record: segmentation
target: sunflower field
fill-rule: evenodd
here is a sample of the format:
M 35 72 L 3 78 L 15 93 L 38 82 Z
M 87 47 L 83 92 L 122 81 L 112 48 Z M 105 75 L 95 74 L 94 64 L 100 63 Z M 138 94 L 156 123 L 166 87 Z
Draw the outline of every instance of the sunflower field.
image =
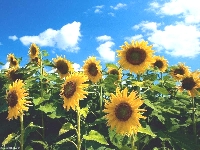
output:
M 0 75 L 0 115 L 1 121 L 0 135 L 1 149 L 42 150 L 125 150 L 200 150 L 200 144 L 200 71 L 198 70 L 192 72 L 188 66 L 181 62 L 173 66 L 169 66 L 167 60 L 163 57 L 154 55 L 153 45 L 148 45 L 148 41 L 133 41 L 130 43 L 126 42 L 117 50 L 118 64 L 109 63 L 103 64 L 93 56 L 89 56 L 82 67 L 79 71 L 74 70 L 73 65 L 74 62 L 64 56 L 57 56 L 51 60 L 47 59 L 48 52 L 40 49 L 34 42 L 27 51 L 30 58 L 24 65 L 20 65 L 22 58 L 18 58 L 13 54 L 7 54 L 8 69 L 2 69 Z M 1 61 L 0 66 L 6 63 Z

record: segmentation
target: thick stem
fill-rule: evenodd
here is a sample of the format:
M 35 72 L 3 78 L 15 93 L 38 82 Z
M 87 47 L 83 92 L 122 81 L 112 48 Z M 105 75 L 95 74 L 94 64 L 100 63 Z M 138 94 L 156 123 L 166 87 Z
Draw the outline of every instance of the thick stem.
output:
M 196 124 L 195 111 L 195 101 L 193 96 L 192 99 L 192 117 L 193 127 L 193 131 L 195 142 L 196 144 L 197 142 L 197 137 L 196 128 Z
M 40 61 L 41 59 L 40 68 L 40 76 L 42 76 L 42 78 L 40 80 L 40 91 L 41 101 L 43 98 L 43 85 L 42 81 L 43 75 L 43 68 L 42 57 L 42 53 L 40 53 Z M 42 137 L 44 141 L 45 135 L 44 121 L 44 114 L 45 113 L 41 112 L 42 119 L 41 124 L 42 122 Z
M 81 138 L 80 125 L 80 116 L 81 118 L 80 113 L 80 107 L 77 107 L 77 150 L 81 150 L 81 139 L 80 136 Z
M 102 85 L 100 85 L 100 117 L 102 117 L 102 106 L 103 102 L 102 89 Z
M 21 150 L 23 150 L 24 142 L 24 132 L 23 119 L 23 114 L 20 115 L 21 131 L 21 135 L 20 142 Z

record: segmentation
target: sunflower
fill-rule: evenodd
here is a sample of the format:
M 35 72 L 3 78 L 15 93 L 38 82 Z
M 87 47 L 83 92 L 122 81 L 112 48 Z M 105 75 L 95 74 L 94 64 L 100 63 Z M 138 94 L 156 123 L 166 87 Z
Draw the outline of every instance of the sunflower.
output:
M 108 74 L 117 75 L 118 76 L 118 80 L 121 80 L 122 76 L 122 69 L 120 69 L 122 68 L 118 69 L 112 67 L 108 67 Z
M 29 50 L 29 55 L 31 59 L 32 60 L 36 58 L 37 57 L 38 57 L 40 51 L 38 46 L 34 43 L 32 43 Z
M 94 83 L 98 82 L 102 77 L 100 62 L 101 61 L 97 61 L 95 57 L 89 57 L 84 63 L 83 67 L 84 73 L 88 76 L 89 80 L 90 80 Z
M 190 75 L 184 75 L 181 81 L 182 84 L 179 88 L 178 86 L 179 91 L 187 90 L 189 95 L 192 97 L 194 97 L 200 93 L 196 90 L 199 88 L 200 88 L 200 72 L 196 71 L 197 72 L 190 73 Z
M 63 107 L 68 111 L 70 108 L 71 107 L 74 111 L 76 106 L 79 106 L 79 100 L 80 100 L 86 97 L 85 95 L 89 94 L 85 91 L 84 92 L 84 88 L 88 87 L 88 84 L 83 84 L 89 79 L 83 73 L 79 72 L 74 72 L 65 78 L 65 82 L 62 86 L 61 92 L 60 95 L 64 100 L 64 102 Z
M 14 118 L 17 119 L 17 117 L 23 114 L 23 111 L 28 111 L 28 107 L 27 107 L 30 102 L 25 100 L 24 98 L 29 94 L 25 92 L 27 91 L 23 88 L 24 84 L 22 80 L 16 80 L 15 83 L 14 81 L 12 86 L 10 83 L 9 88 L 8 92 L 7 90 L 6 100 L 7 98 L 8 108 L 8 115 L 7 119 L 9 120 Z
M 139 121 L 140 118 L 145 118 L 143 119 L 147 118 L 143 116 L 138 112 L 145 111 L 144 109 L 139 109 L 137 108 L 143 104 L 143 102 L 140 97 L 138 97 L 136 92 L 132 91 L 129 96 L 127 96 L 128 90 L 127 88 L 126 88 L 120 92 L 119 88 L 116 88 L 116 95 L 112 94 L 111 95 L 110 102 L 106 101 L 105 106 L 104 112 L 108 114 L 105 115 L 105 117 L 108 121 L 107 122 L 108 126 L 111 126 L 111 129 L 116 129 L 116 132 L 120 134 L 125 135 L 125 134 L 129 136 L 137 133 L 138 129 L 141 125 Z
M 157 67 L 161 72 L 165 72 L 166 68 L 167 70 L 168 64 L 168 63 L 166 59 L 163 58 L 165 57 L 155 56 L 153 57 L 155 61 L 152 65 L 155 69 Z
M 150 66 L 150 64 L 154 62 L 154 59 L 152 58 L 153 54 L 152 46 L 148 46 L 147 44 L 149 43 L 146 41 L 137 42 L 132 41 L 130 44 L 127 42 L 123 43 L 125 44 L 121 46 L 121 50 L 120 50 L 117 51 L 119 59 L 120 57 L 119 64 L 125 69 L 129 69 L 131 73 L 132 72 L 133 72 L 137 74 L 144 73 L 146 69 Z
M 16 81 L 18 79 L 22 79 L 23 75 L 24 74 L 16 72 L 19 70 L 17 68 L 11 67 L 13 68 L 9 68 L 6 73 L 6 76 L 12 81 Z
M 14 54 L 8 54 L 7 59 L 9 63 L 9 67 L 12 68 L 10 67 L 19 68 L 19 64 L 17 59 L 15 58 Z
M 40 66 L 41 64 L 41 59 L 37 57 L 33 58 L 35 59 L 31 59 L 31 62 L 35 63 Z
M 177 80 L 181 80 L 184 76 L 188 76 L 190 73 L 189 67 L 184 65 L 183 63 L 178 63 L 178 65 L 171 68 L 170 73 L 170 74 L 173 78 Z
M 67 60 L 66 59 L 61 57 L 58 57 L 54 59 L 55 68 L 57 69 L 56 72 L 58 72 L 61 78 L 63 78 L 69 75 L 71 71 L 72 73 L 74 70 L 71 63 Z

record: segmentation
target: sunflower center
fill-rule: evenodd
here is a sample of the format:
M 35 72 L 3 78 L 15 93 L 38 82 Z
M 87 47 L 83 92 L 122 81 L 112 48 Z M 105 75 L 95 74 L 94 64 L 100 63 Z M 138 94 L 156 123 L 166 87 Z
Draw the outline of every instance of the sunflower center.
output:
M 127 121 L 131 116 L 133 111 L 132 110 L 131 106 L 127 103 L 121 103 L 117 105 L 115 109 L 115 115 L 117 118 L 118 119 L 121 121 Z
M 33 46 L 31 49 L 31 53 L 32 55 L 36 55 L 36 53 L 37 51 L 35 47 Z
M 118 70 L 114 69 L 113 68 L 110 72 L 110 74 L 116 75 L 120 75 L 119 74 Z
M 68 73 L 69 69 L 69 68 L 66 62 L 62 61 L 58 61 L 56 66 L 58 70 L 61 74 L 65 74 Z
M 95 76 L 97 75 L 98 71 L 98 70 L 96 66 L 96 64 L 92 63 L 91 63 L 88 68 L 88 71 L 90 75 Z
M 139 48 L 131 48 L 127 51 L 126 56 L 126 60 L 133 65 L 139 65 L 144 62 L 144 61 L 146 57 L 146 52 L 143 50 Z
M 9 92 L 7 97 L 8 105 L 11 107 L 17 106 L 16 105 L 18 102 L 18 97 L 16 91 L 11 91 L 12 92 Z
M 192 90 L 193 88 L 196 84 L 193 78 L 191 77 L 186 77 L 186 78 L 182 80 L 182 87 L 187 90 Z
M 17 65 L 17 61 L 15 60 L 11 61 L 11 62 L 14 66 Z
M 154 64 L 154 66 L 159 68 L 159 69 L 163 67 L 163 62 L 159 60 L 157 60 Z
M 182 75 L 185 73 L 183 69 L 181 68 L 177 69 L 175 69 L 174 72 L 175 75 L 179 74 Z
M 72 95 L 73 97 L 73 95 L 76 90 L 76 84 L 77 83 L 71 81 L 67 82 L 64 86 L 64 95 L 66 98 L 70 98 Z

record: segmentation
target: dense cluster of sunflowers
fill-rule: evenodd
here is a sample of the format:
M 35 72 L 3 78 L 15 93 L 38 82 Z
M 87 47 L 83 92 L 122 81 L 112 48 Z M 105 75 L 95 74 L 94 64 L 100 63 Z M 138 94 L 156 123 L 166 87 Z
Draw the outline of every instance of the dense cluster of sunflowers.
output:
M 139 108 L 144 104 L 144 99 L 140 94 L 142 91 L 139 85 L 135 90 L 130 91 L 127 86 L 121 90 L 122 79 L 126 78 L 122 71 L 128 71 L 137 76 L 138 82 L 142 81 L 141 75 L 150 70 L 153 70 L 164 74 L 168 68 L 168 61 L 163 57 L 154 55 L 153 47 L 146 41 L 133 41 L 130 43 L 126 42 L 122 45 L 120 50 L 117 50 L 117 55 L 119 60 L 117 65 L 107 65 L 107 74 L 104 74 L 99 60 L 92 56 L 85 60 L 81 70 L 75 71 L 73 67 L 73 63 L 66 59 L 66 57 L 58 56 L 52 60 L 52 66 L 63 82 L 59 95 L 63 100 L 63 108 L 67 111 L 72 110 L 76 111 L 80 110 L 79 101 L 85 99 L 89 93 L 88 88 L 93 85 L 103 82 L 105 75 L 110 75 L 117 76 L 116 80 L 114 84 L 116 85 L 115 92 L 111 93 L 104 100 L 105 104 L 102 108 L 105 115 L 103 116 L 107 121 L 107 125 L 113 130 L 122 135 L 133 136 L 137 133 L 141 126 L 140 119 L 144 119 L 148 116 L 143 116 L 143 112 L 147 111 L 143 108 Z M 10 54 L 6 57 L 10 67 L 6 70 L 6 74 L 12 83 L 10 84 L 6 94 L 6 98 L 8 106 L 8 119 L 18 118 L 18 116 L 23 116 L 25 111 L 32 105 L 27 92 L 24 78 L 22 73 L 18 71 L 20 67 L 20 60 L 16 58 L 14 54 Z M 198 90 L 200 87 L 200 71 L 191 72 L 188 66 L 186 66 L 182 63 L 179 64 L 170 68 L 169 73 L 177 82 L 177 88 L 180 92 L 184 90 L 188 91 L 189 95 L 192 97 L 198 96 Z M 43 67 L 42 60 L 42 54 L 39 48 L 36 44 L 31 44 L 29 51 L 30 63 L 31 63 L 40 67 L 40 72 L 45 76 L 47 73 Z

